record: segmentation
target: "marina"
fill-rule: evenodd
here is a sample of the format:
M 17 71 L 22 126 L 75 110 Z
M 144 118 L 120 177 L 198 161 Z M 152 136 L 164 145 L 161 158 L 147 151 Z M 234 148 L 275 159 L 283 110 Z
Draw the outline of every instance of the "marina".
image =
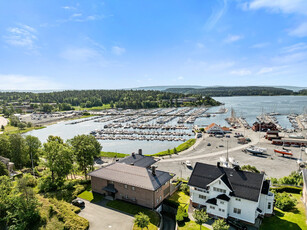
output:
M 277 120 L 282 129 L 291 132 L 302 130 L 306 124 L 306 116 L 303 109 L 306 104 L 307 97 L 280 96 L 276 97 L 221 97 L 215 98 L 226 105 L 215 107 L 192 107 L 170 108 L 143 109 L 135 110 L 111 109 L 100 111 L 91 111 L 92 117 L 69 121 L 63 121 L 53 125 L 48 126 L 44 129 L 36 130 L 27 133 L 38 137 L 44 143 L 49 135 L 56 135 L 60 136 L 64 139 L 69 139 L 79 134 L 89 134 L 94 131 L 99 131 L 103 130 L 101 134 L 97 135 L 98 139 L 103 147 L 103 151 L 111 151 L 125 153 L 135 152 L 137 148 L 142 148 L 147 154 L 151 154 L 165 150 L 174 148 L 185 141 L 194 137 L 192 130 L 196 127 L 201 128 L 213 123 L 223 126 L 231 126 L 225 119 L 232 116 L 232 109 L 239 115 L 236 119 L 238 127 L 248 129 L 257 119 L 263 113 L 273 121 Z M 294 117 L 291 121 L 297 121 L 299 130 L 295 130 L 287 116 L 294 113 L 299 115 Z M 271 104 L 277 104 L 276 108 Z M 289 107 L 291 112 L 289 115 Z M 184 120 L 182 124 L 180 120 Z M 135 141 L 137 141 L 137 147 Z M 270 118 L 275 117 L 276 119 Z

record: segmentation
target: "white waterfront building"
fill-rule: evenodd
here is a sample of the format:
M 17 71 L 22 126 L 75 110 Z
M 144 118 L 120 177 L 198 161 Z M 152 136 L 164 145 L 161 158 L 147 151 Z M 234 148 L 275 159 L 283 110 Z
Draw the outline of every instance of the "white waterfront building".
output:
M 237 219 L 250 224 L 255 224 L 257 219 L 267 215 L 271 215 L 273 211 L 274 194 L 269 191 L 270 185 L 270 181 L 265 179 L 263 174 L 248 172 L 240 170 L 239 167 L 231 168 L 222 167 L 218 164 L 217 166 L 200 163 L 196 163 L 189 181 L 188 184 L 190 188 L 190 197 L 193 207 L 198 208 L 205 208 L 208 214 L 212 216 L 219 217 L 226 219 L 229 218 Z

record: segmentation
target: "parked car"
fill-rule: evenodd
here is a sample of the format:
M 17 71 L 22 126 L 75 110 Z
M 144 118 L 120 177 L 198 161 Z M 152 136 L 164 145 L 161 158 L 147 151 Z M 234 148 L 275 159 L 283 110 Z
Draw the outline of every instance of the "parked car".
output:
M 224 145 L 219 145 L 219 147 L 224 147 Z
M 200 134 L 199 132 L 197 135 L 197 138 L 201 138 L 202 136 L 201 132 Z
M 185 163 L 187 167 L 192 167 L 191 161 L 186 161 Z
M 72 201 L 72 204 L 75 206 L 80 207 L 82 207 L 80 208 L 85 207 L 85 205 L 84 201 L 83 201 L 79 199 L 76 199 Z
M 207 146 L 211 146 L 211 143 L 208 143 Z
M 230 135 L 226 135 L 226 138 L 230 138 Z

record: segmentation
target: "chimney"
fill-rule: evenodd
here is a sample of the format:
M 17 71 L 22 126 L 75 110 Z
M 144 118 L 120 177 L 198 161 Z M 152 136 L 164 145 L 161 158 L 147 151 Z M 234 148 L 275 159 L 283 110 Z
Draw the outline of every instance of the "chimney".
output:
M 134 163 L 129 164 L 133 166 L 134 166 Z
M 141 155 L 142 155 L 142 149 L 138 149 L 138 154 Z
M 154 175 L 155 177 L 156 173 L 156 166 L 151 166 L 152 171 L 152 175 Z
M 239 165 L 235 165 L 233 168 L 237 171 L 240 171 L 240 166 Z
M 220 162 L 217 162 L 217 167 L 220 167 Z

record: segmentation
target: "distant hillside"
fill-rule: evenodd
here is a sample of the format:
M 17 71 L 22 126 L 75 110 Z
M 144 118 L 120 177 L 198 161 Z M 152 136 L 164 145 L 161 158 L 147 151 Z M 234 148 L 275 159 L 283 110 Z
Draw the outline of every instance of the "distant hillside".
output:
M 194 88 L 192 89 L 200 88 L 204 88 L 204 86 L 192 85 L 172 85 L 168 86 L 149 86 L 134 88 L 131 89 L 136 90 L 152 90 L 163 91 L 169 88 Z
M 190 94 L 199 94 L 205 96 L 238 96 L 264 96 L 285 95 L 291 95 L 296 94 L 291 90 L 287 90 L 287 89 L 271 87 L 253 86 L 248 86 L 246 87 L 212 87 L 195 89 L 193 88 L 169 88 L 164 91 L 167 92 L 177 93 Z

